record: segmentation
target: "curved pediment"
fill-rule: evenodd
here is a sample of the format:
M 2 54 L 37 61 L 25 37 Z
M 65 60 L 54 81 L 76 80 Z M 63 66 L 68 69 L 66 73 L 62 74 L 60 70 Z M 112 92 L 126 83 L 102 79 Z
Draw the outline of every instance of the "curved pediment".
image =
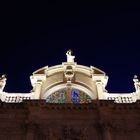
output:
M 59 95 L 60 91 L 65 91 L 65 93 L 72 95 L 74 89 L 75 91 L 75 97 L 77 94 L 77 98 L 87 97 L 89 97 L 91 100 L 99 98 L 98 97 L 98 93 L 96 83 L 98 81 L 102 81 L 104 87 L 107 83 L 107 79 L 109 79 L 105 76 L 105 72 L 97 68 L 92 66 L 88 67 L 89 66 L 80 65 L 75 62 L 74 61 L 75 56 L 72 56 L 71 52 L 68 52 L 67 55 L 67 62 L 63 62 L 62 64 L 49 67 L 47 66 L 41 68 L 33 72 L 33 76 L 31 77 L 31 81 L 33 86 L 37 83 L 41 85 L 40 94 L 38 97 L 38 98 L 45 99 L 49 100 L 48 99 L 52 100 L 52 97 L 59 97 L 60 95 L 64 97 L 64 92 L 63 92 L 60 94 Z M 51 102 L 57 102 L 57 100 L 53 101 Z M 80 100 L 79 102 L 81 103 L 82 101 Z
M 92 72 L 94 74 L 103 74 L 104 76 L 105 72 L 100 69 L 93 66 L 88 67 L 83 65 L 79 65 L 76 63 L 68 64 L 70 63 L 62 63 L 61 65 L 57 65 L 49 67 L 47 66 L 41 68 L 33 72 L 33 74 L 45 74 L 59 72 L 64 72 L 64 71 L 67 66 L 67 69 L 74 68 L 74 71 L 81 72 L 87 74 Z

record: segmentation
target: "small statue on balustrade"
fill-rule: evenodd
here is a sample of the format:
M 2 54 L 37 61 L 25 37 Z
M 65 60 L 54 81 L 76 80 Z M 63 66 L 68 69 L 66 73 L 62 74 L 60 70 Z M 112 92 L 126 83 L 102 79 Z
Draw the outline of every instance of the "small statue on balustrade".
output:
M 3 92 L 3 90 L 6 84 L 6 81 L 7 79 L 5 74 L 3 74 L 0 78 L 0 92 Z

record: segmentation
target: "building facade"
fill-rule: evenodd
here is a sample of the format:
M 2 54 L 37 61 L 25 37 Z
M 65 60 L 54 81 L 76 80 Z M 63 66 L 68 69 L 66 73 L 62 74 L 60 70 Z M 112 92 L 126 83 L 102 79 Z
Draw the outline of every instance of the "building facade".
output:
M 67 61 L 62 63 L 63 64 L 50 67 L 46 66 L 34 72 L 30 77 L 31 82 L 33 89 L 28 93 L 10 93 L 3 91 L 6 84 L 6 78 L 4 74 L 0 80 L 0 100 L 1 98 L 0 107 L 0 139 L 7 140 L 76 140 L 119 140 L 123 139 L 130 140 L 128 139 L 138 140 L 140 137 L 140 101 L 139 103 L 140 95 L 140 82 L 135 75 L 133 81 L 134 81 L 135 91 L 131 93 L 110 93 L 106 90 L 106 86 L 108 81 L 108 77 L 105 72 L 97 68 L 92 66 L 88 67 L 87 66 L 79 65 L 74 61 L 75 56 L 73 56 L 70 50 L 66 52 Z

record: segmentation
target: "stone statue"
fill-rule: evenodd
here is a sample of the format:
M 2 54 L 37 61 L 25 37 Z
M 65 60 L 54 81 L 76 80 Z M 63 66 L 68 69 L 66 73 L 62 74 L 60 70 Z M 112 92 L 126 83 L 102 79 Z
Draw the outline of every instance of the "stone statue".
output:
M 74 60 L 75 56 L 72 56 L 72 51 L 70 50 L 68 50 L 66 54 L 67 56 L 67 62 L 74 62 Z
M 0 79 L 0 91 L 3 92 L 3 90 L 6 84 L 6 81 L 7 79 L 5 74 L 1 76 Z
M 137 75 L 134 75 L 133 82 L 134 80 L 134 85 L 136 90 L 137 91 L 135 92 L 140 91 L 140 81 L 138 79 Z

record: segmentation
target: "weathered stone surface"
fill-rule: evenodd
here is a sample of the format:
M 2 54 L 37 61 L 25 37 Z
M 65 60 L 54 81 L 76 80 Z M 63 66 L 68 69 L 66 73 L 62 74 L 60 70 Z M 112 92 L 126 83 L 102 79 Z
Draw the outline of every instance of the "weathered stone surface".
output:
M 112 101 L 106 101 L 102 100 L 93 102 L 89 104 L 48 104 L 43 100 L 33 100 L 29 101 L 25 101 L 19 104 L 11 104 L 0 102 L 0 139 L 5 140 L 48 140 L 94 140 L 92 139 L 99 140 L 125 140 L 123 139 L 132 140 L 136 140 L 140 139 L 140 105 L 138 100 L 136 103 L 130 104 L 116 104 Z

